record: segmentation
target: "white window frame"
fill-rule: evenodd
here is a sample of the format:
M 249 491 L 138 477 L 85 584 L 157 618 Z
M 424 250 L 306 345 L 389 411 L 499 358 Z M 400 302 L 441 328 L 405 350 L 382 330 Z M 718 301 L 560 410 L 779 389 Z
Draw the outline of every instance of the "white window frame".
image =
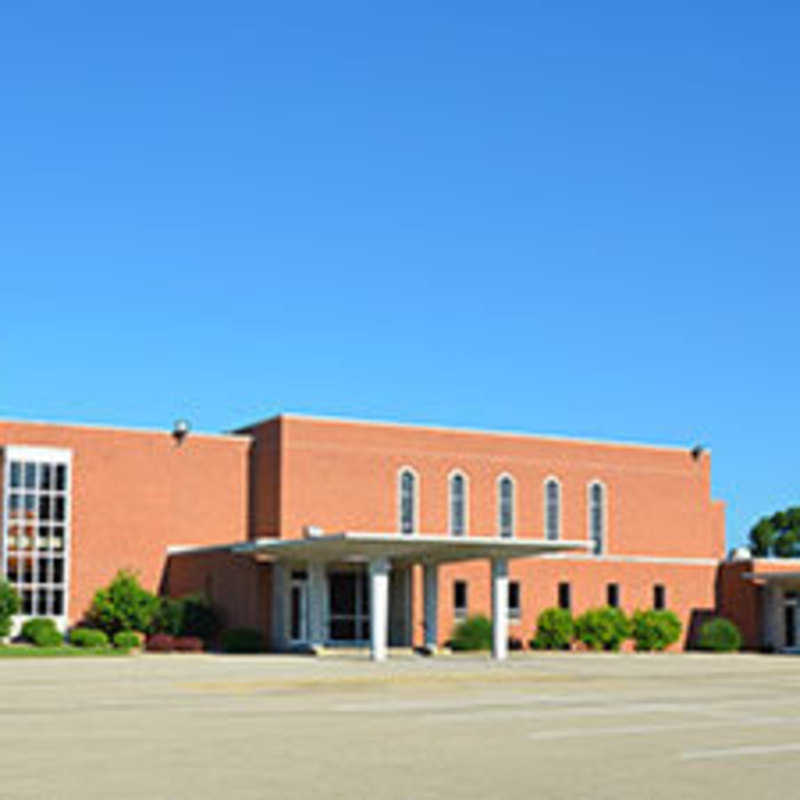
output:
M 419 529 L 419 518 L 420 496 L 421 483 L 418 471 L 409 465 L 403 465 L 397 470 L 396 489 L 397 519 L 398 531 L 403 535 L 412 535 L 418 533 Z M 413 520 L 412 521 L 412 530 L 408 532 L 403 532 L 403 500 L 402 479 L 405 472 L 410 472 L 414 479 L 414 489 L 412 507 Z
M 469 535 L 469 515 L 470 497 L 469 476 L 462 470 L 457 468 L 450 471 L 447 476 L 448 529 L 448 534 L 457 538 L 462 538 Z M 453 511 L 452 482 L 455 477 L 461 477 L 463 482 L 463 532 L 460 534 L 455 534 L 453 526 Z
M 543 482 L 543 492 L 544 506 L 543 510 L 544 532 L 544 536 L 545 540 L 551 540 L 549 534 L 549 507 L 548 488 L 551 483 L 555 483 L 557 487 L 556 530 L 556 537 L 551 541 L 559 541 L 562 537 L 562 508 L 563 488 L 560 479 L 554 475 L 548 475 Z
M 497 533 L 500 538 L 505 538 L 512 539 L 516 538 L 517 508 L 517 485 L 514 476 L 508 472 L 503 472 L 496 478 Z M 506 536 L 503 534 L 502 517 L 502 501 L 501 488 L 502 484 L 505 479 L 510 479 L 512 490 L 511 515 L 511 530 L 510 535 Z
M 597 551 L 591 550 L 592 554 L 596 556 L 605 556 L 608 552 L 608 489 L 606 484 L 601 480 L 596 478 L 589 481 L 587 485 L 586 501 L 587 503 L 587 540 L 594 544 L 592 510 L 592 488 L 598 485 L 602 491 L 601 516 L 601 529 L 600 545 Z
M 23 570 L 18 565 L 18 578 L 15 586 L 20 592 L 23 584 L 31 589 L 34 614 L 16 614 L 12 622 L 12 633 L 16 633 L 25 620 L 36 617 L 46 616 L 54 620 L 60 630 L 65 631 L 68 623 L 71 567 L 71 538 L 73 467 L 72 451 L 68 449 L 20 445 L 7 445 L 2 448 L 2 513 L 0 532 L 2 543 L 2 560 L 0 564 L 0 574 L 4 579 L 8 574 L 9 552 L 9 528 L 11 524 L 18 525 L 23 521 L 16 517 L 13 521 L 10 516 L 11 462 L 57 465 L 66 466 L 66 483 L 63 491 L 64 503 L 64 519 L 59 521 L 64 533 L 60 551 L 53 550 L 52 535 L 48 551 L 42 551 L 35 548 L 30 551 L 33 559 L 32 581 L 22 582 Z M 37 560 L 41 553 L 57 554 L 62 560 L 62 581 L 56 585 L 52 580 L 41 583 L 38 579 Z M 63 593 L 61 614 L 45 614 L 38 611 L 38 594 L 41 589 L 52 591 L 60 589 Z M 41 490 L 38 485 L 32 490 L 23 486 L 19 493 L 31 493 L 38 498 Z M 34 537 L 38 540 L 38 503 Z M 55 520 L 51 520 L 48 525 L 53 526 Z

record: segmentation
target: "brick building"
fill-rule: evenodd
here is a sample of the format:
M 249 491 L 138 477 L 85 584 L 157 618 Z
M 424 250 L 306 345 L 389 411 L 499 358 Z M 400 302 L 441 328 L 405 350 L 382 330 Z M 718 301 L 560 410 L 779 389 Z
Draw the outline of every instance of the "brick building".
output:
M 147 586 L 173 595 L 202 590 L 222 610 L 229 624 L 259 627 L 276 649 L 368 644 L 379 659 L 388 645 L 440 647 L 459 618 L 481 611 L 494 619 L 496 656 L 503 657 L 509 637 L 527 643 L 542 608 L 561 604 L 576 613 L 607 603 L 628 610 L 665 606 L 680 615 L 688 638 L 697 621 L 734 597 L 752 606 L 762 591 L 751 579 L 727 575 L 733 587 L 720 599 L 724 537 L 724 505 L 710 497 L 710 453 L 686 448 L 627 444 L 282 415 L 226 435 L 190 434 L 183 439 L 166 432 L 22 422 L 0 422 L 2 473 L 2 571 L 20 590 L 26 615 L 53 615 L 63 627 L 82 619 L 95 590 L 109 581 L 120 567 L 136 569 Z M 758 647 L 758 630 L 747 641 Z

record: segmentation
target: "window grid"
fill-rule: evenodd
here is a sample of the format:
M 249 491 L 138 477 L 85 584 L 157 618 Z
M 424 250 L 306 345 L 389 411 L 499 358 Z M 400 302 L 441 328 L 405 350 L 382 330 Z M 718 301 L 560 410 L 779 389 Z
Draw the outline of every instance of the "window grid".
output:
M 18 591 L 21 601 L 21 615 L 26 616 L 65 616 L 68 578 L 70 470 L 69 461 L 35 453 L 35 448 L 7 448 L 4 460 L 2 539 L 2 574 Z

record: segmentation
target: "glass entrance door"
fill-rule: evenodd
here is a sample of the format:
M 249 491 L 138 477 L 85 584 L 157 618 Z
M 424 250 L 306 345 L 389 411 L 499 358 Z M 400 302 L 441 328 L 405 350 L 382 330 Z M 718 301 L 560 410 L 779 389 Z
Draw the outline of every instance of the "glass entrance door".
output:
M 292 644 L 299 644 L 308 642 L 308 583 L 306 578 L 292 576 L 290 588 L 290 616 L 289 637 Z
M 369 639 L 369 594 L 366 570 L 362 568 L 355 570 L 332 571 L 328 575 L 329 607 L 329 639 L 334 642 L 347 643 L 363 643 Z

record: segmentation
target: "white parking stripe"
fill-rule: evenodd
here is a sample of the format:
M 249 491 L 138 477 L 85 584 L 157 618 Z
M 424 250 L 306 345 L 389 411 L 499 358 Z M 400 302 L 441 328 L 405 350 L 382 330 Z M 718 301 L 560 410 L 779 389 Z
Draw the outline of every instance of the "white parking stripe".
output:
M 789 743 L 787 744 L 750 746 L 746 746 L 723 749 L 715 749 L 692 751 L 684 752 L 681 757 L 684 760 L 691 760 L 725 758 L 733 758 L 741 756 L 758 755 L 766 755 L 774 753 L 783 753 L 800 752 L 800 743 Z

